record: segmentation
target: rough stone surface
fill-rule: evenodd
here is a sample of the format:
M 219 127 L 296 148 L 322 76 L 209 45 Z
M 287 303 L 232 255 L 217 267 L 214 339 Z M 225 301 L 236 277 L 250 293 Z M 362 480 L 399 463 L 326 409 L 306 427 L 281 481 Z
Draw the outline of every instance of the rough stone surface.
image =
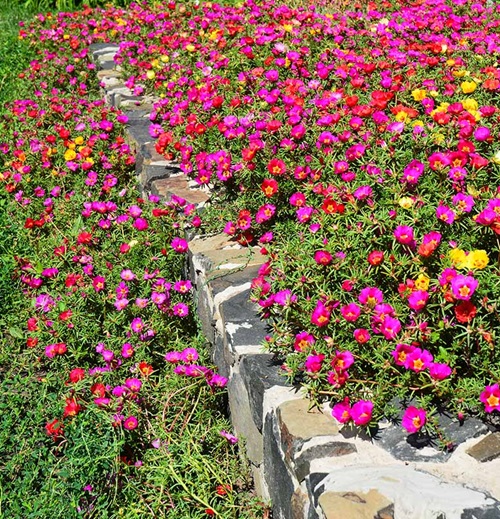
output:
M 309 401 L 305 399 L 296 399 L 284 403 L 279 406 L 277 412 L 279 426 L 281 434 L 282 447 L 287 461 L 290 462 L 297 452 L 302 446 L 306 440 L 316 436 L 326 436 L 338 434 L 338 428 L 332 418 L 327 416 L 317 409 L 309 409 L 310 405 Z
M 321 495 L 319 499 L 319 504 L 323 512 L 326 519 L 344 519 L 348 518 L 365 519 L 394 519 L 393 507 L 393 503 L 384 496 L 375 490 L 371 489 L 367 493 L 359 492 L 326 492 Z
M 189 187 L 187 178 L 184 176 L 174 176 L 156 180 L 151 183 L 151 189 L 152 193 L 160 196 L 168 200 L 174 195 L 184 198 L 189 203 L 199 205 L 205 203 L 208 199 L 208 194 L 200 189 L 194 189 Z
M 251 462 L 255 465 L 260 465 L 263 460 L 263 445 L 262 434 L 257 429 L 254 423 L 247 394 L 241 377 L 238 373 L 234 373 L 230 379 L 228 385 L 229 404 L 231 420 L 235 429 L 237 436 L 244 439 L 246 455 Z
M 309 498 L 307 494 L 299 487 L 293 492 L 291 500 L 291 519 L 302 519 L 306 518 L 308 514 L 309 504 Z
M 496 432 L 491 434 L 490 434 L 485 437 L 473 446 L 467 450 L 468 454 L 477 460 L 481 462 L 486 462 L 500 457 L 500 432 Z
M 409 434 L 398 424 L 383 423 L 374 437 L 375 444 L 386 450 L 397 459 L 404 461 L 424 461 L 445 462 L 451 457 L 451 452 L 447 452 L 440 449 L 437 438 L 424 434 Z M 486 424 L 474 418 L 470 418 L 461 423 L 457 420 L 444 413 L 438 414 L 438 419 L 443 436 L 456 446 L 471 438 L 477 437 L 489 431 Z
M 500 503 L 483 492 L 461 485 L 446 482 L 432 475 L 416 470 L 409 466 L 403 465 L 373 466 L 367 465 L 358 465 L 334 470 L 329 474 L 313 489 L 318 498 L 325 492 L 367 492 L 374 488 L 394 504 L 394 515 L 396 519 L 436 519 L 440 517 L 444 519 L 460 519 L 467 511 L 478 510 L 492 514 L 497 513 L 500 518 Z
M 303 450 L 300 454 L 295 457 L 295 473 L 299 482 L 304 480 L 307 475 L 309 474 L 311 461 L 320 458 L 334 458 L 358 452 L 356 446 L 352 443 L 340 441 L 330 441 L 325 443 L 314 445 L 307 449 Z
M 265 462 L 264 467 L 265 478 L 269 491 L 269 495 L 271 499 L 273 508 L 273 519 L 290 519 L 292 516 L 292 495 L 297 487 L 292 480 L 285 464 L 279 443 L 279 431 L 277 427 L 276 421 L 272 419 L 272 415 L 270 412 L 266 417 L 263 434 L 266 439 L 263 450 Z
M 253 419 L 258 430 L 262 432 L 263 422 L 263 412 L 264 392 L 273 386 L 288 386 L 284 378 L 279 373 L 279 367 L 281 364 L 274 361 L 272 355 L 268 354 L 263 354 L 259 355 L 249 355 L 241 357 L 240 372 L 249 396 Z

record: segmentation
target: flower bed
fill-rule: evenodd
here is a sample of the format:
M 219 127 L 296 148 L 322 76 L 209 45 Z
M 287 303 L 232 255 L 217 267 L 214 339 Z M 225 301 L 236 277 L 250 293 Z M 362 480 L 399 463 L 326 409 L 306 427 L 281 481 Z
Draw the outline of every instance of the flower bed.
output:
M 110 34 L 92 34 L 93 16 L 106 24 L 105 12 L 88 9 L 82 13 L 41 16 L 20 35 L 40 51 L 19 79 L 32 84 L 32 97 L 9 103 L 0 120 L 0 135 L 3 232 L 12 245 L 5 257 L 16 264 L 12 272 L 2 271 L 2 284 L 10 274 L 12 294 L 2 294 L 2 305 L 10 310 L 2 319 L 3 338 L 0 353 L 2 427 L 0 474 L 0 510 L 8 517 L 261 517 L 265 506 L 251 495 L 251 480 L 237 452 L 237 441 L 223 412 L 225 380 L 209 362 L 207 348 L 192 308 L 192 286 L 185 273 L 187 244 L 183 234 L 200 223 L 194 206 L 177 196 L 167 203 L 156 197 L 141 198 L 135 177 L 134 152 L 124 140 L 127 116 L 101 100 L 95 64 L 90 60 L 89 43 L 109 40 Z M 117 22 L 121 11 L 112 12 Z
M 368 426 L 383 417 L 396 418 L 404 411 L 402 424 L 409 433 L 439 429 L 434 412 L 443 405 L 460 420 L 470 415 L 492 416 L 500 407 L 497 335 L 498 216 L 497 177 L 499 169 L 498 126 L 498 9 L 481 2 L 371 2 L 366 5 L 305 7 L 295 8 L 273 2 L 226 7 L 215 4 L 166 5 L 167 9 L 136 9 L 137 29 L 117 29 L 135 35 L 122 43 L 116 61 L 129 77 L 126 84 L 137 93 L 153 91 L 161 97 L 152 114 L 151 135 L 157 137 L 157 151 L 180 162 L 181 169 L 202 185 L 210 185 L 221 203 L 215 218 L 239 243 L 259 243 L 269 259 L 254 282 L 254 298 L 274 328 L 266 343 L 270 351 L 281 357 L 290 379 L 304 383 L 314 400 L 331 399 L 336 419 Z

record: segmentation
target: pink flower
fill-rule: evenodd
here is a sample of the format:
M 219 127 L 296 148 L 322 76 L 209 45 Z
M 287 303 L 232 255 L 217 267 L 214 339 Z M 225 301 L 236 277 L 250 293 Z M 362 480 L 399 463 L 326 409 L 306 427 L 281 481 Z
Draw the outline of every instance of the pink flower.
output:
M 183 253 L 187 252 L 188 248 L 188 245 L 186 241 L 187 240 L 177 237 L 172 240 L 171 245 L 171 246 L 175 251 L 179 253 Z
M 137 218 L 134 220 L 133 227 L 136 229 L 140 231 L 144 231 L 144 230 L 148 229 L 149 225 L 146 219 L 142 218 Z
M 324 360 L 325 356 L 324 354 L 321 354 L 317 355 L 309 355 L 306 360 L 305 363 L 305 370 L 310 373 L 315 373 L 321 370 L 323 360 Z
M 356 304 L 354 303 L 350 303 L 350 304 L 343 306 L 340 310 L 342 315 L 347 321 L 352 322 L 356 321 L 360 315 L 361 311 L 360 307 Z
M 338 372 L 344 371 L 348 369 L 352 366 L 354 362 L 354 358 L 351 352 L 347 351 L 341 352 L 337 350 L 336 355 L 331 361 L 331 365 L 334 370 Z
M 123 427 L 127 430 L 132 430 L 136 429 L 138 425 L 138 421 L 136 417 L 134 416 L 130 416 L 123 421 Z
M 388 340 L 393 340 L 401 330 L 401 325 L 400 321 L 396 318 L 387 315 L 381 324 L 380 331 L 384 336 Z
M 500 411 L 500 388 L 498 384 L 495 384 L 490 386 L 486 386 L 484 390 L 480 396 L 480 400 L 485 406 L 485 412 L 490 413 L 494 411 Z
M 192 363 L 197 361 L 199 357 L 199 355 L 196 349 L 194 348 L 188 347 L 183 350 L 180 354 L 180 360 L 183 362 L 188 363 Z
M 331 314 L 331 310 L 320 300 L 318 300 L 317 304 L 311 316 L 311 323 L 316 325 L 319 327 L 323 327 L 329 324 Z
M 347 371 L 343 371 L 339 372 L 335 371 L 330 371 L 327 375 L 327 379 L 328 383 L 332 385 L 335 388 L 339 388 L 343 386 L 345 384 L 349 377 L 349 375 Z
M 378 288 L 374 287 L 367 287 L 362 289 L 359 295 L 358 299 L 360 303 L 368 306 L 372 308 L 377 304 L 382 303 L 383 299 L 383 293 Z
M 410 345 L 401 343 L 398 343 L 395 350 L 391 352 L 391 353 L 394 358 L 396 364 L 400 366 L 405 366 L 407 361 L 407 357 L 415 350 L 415 346 Z
M 364 344 L 369 341 L 371 337 L 369 332 L 365 329 L 355 329 L 353 333 L 354 339 L 360 344 Z
M 478 285 L 478 281 L 471 276 L 465 276 L 458 273 L 451 281 L 451 287 L 453 295 L 456 299 L 465 300 L 469 300 L 474 293 Z
M 426 421 L 426 411 L 421 408 L 417 408 L 413 406 L 409 406 L 406 410 L 403 416 L 402 421 L 402 426 L 410 433 L 416 433 L 425 425 Z
M 351 419 L 351 408 L 347 400 L 346 401 L 335 404 L 332 409 L 332 415 L 338 422 L 343 423 L 348 423 Z
M 143 329 L 144 328 L 144 324 L 141 318 L 134 318 L 131 323 L 131 327 L 132 331 L 136 333 L 140 333 Z
M 320 250 L 315 252 L 314 259 L 317 264 L 322 265 L 327 265 L 331 263 L 332 259 L 332 255 L 327 251 L 323 250 Z
M 429 372 L 432 379 L 437 380 L 443 380 L 448 377 L 449 377 L 452 371 L 449 365 L 443 363 L 431 363 L 429 366 Z
M 105 288 L 105 278 L 101 276 L 97 276 L 93 278 L 92 283 L 94 288 L 97 293 Z
M 356 425 L 364 425 L 370 422 L 372 415 L 374 405 L 373 402 L 369 401 L 360 400 L 352 406 L 351 411 L 351 416 L 353 420 Z
M 307 332 L 303 331 L 305 332 L 301 332 L 295 336 L 294 347 L 295 351 L 301 352 L 305 351 L 315 343 L 315 340 L 313 336 Z
M 189 313 L 189 307 L 184 303 L 176 303 L 172 309 L 172 313 L 177 316 L 180 317 L 184 317 L 188 315 Z
M 141 380 L 140 380 L 136 378 L 129 378 L 125 380 L 125 384 L 128 389 L 133 392 L 137 392 L 141 390 L 142 384 Z
M 224 430 L 221 430 L 219 434 L 228 440 L 228 442 L 232 444 L 236 444 L 238 442 L 238 438 L 232 434 Z
M 424 164 L 416 160 L 413 160 L 404 168 L 402 182 L 405 182 L 411 185 L 417 184 L 419 177 L 423 174 L 424 170 Z
M 442 221 L 447 224 L 450 225 L 454 222 L 456 216 L 453 210 L 452 210 L 448 207 L 444 205 L 439 205 L 436 210 L 436 215 L 439 220 Z
M 404 366 L 405 368 L 418 373 L 429 367 L 433 361 L 433 357 L 431 353 L 425 349 L 415 348 L 406 358 Z
M 171 351 L 173 352 L 168 352 L 165 356 L 165 360 L 170 363 L 175 364 L 179 363 L 181 360 L 181 353 L 177 351 Z
M 408 298 L 408 303 L 411 309 L 417 312 L 420 312 L 426 306 L 429 296 L 428 292 L 421 290 L 417 290 L 412 292 Z
M 399 243 L 406 245 L 410 245 L 414 243 L 414 236 L 412 227 L 406 226 L 400 226 L 402 225 L 396 227 L 394 231 L 394 236 Z

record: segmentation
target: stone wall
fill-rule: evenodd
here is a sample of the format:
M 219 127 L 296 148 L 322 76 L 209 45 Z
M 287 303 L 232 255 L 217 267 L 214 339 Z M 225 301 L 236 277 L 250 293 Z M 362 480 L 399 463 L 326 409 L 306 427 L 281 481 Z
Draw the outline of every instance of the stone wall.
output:
M 455 447 L 451 453 L 439 450 L 433 438 L 406 434 L 398 424 L 381 423 L 371 437 L 358 428 L 340 426 L 332 417 L 328 406 L 321 410 L 311 408 L 300 390 L 287 385 L 271 355 L 265 353 L 262 346 L 267 330 L 249 299 L 251 281 L 264 259 L 257 248 L 243 248 L 222 235 L 191 238 L 188 269 L 196 290 L 197 306 L 204 333 L 212 345 L 213 359 L 222 374 L 229 379 L 228 390 L 229 411 L 234 428 L 253 471 L 256 491 L 272 503 L 274 519 L 348 519 L 352 518 L 405 519 L 500 519 L 500 432 L 490 430 L 480 421 L 470 419 L 462 423 L 444 414 L 437 416 L 447 438 Z M 189 181 L 174 164 L 156 153 L 153 140 L 148 133 L 149 115 L 153 98 L 135 96 L 122 83 L 113 61 L 118 46 L 102 44 L 93 46 L 93 56 L 100 69 L 98 74 L 106 101 L 129 115 L 128 140 L 137 152 L 136 173 L 144 194 L 155 193 L 167 199 L 174 194 L 200 207 L 208 201 L 207 193 Z

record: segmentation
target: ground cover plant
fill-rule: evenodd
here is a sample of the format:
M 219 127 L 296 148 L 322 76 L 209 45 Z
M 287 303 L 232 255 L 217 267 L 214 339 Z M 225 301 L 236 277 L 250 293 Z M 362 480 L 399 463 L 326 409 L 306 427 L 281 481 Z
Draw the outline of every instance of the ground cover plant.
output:
M 254 282 L 254 299 L 273 325 L 266 346 L 280 358 L 290 379 L 302 383 L 316 402 L 330 398 L 336 420 L 370 426 L 383 417 L 396 418 L 402 402 L 402 425 L 410 434 L 437 430 L 436 409 L 444 409 L 459 420 L 474 414 L 494 422 L 500 408 L 498 333 L 499 258 L 498 217 L 500 47 L 498 6 L 488 2 L 425 0 L 413 2 L 382 1 L 293 7 L 276 2 L 246 2 L 231 8 L 212 3 L 134 7 L 138 26 L 124 20 L 118 62 L 128 76 L 127 85 L 137 93 L 154 91 L 160 98 L 152 114 L 151 134 L 157 137 L 157 151 L 180 162 L 182 170 L 202 185 L 209 185 L 226 219 L 221 223 L 226 233 L 244 245 L 259 243 L 269 259 Z M 454 448 L 442 437 L 443 446 Z
M 93 41 L 107 41 L 112 34 L 92 30 L 109 15 L 119 27 L 121 10 L 106 12 L 88 8 L 81 12 L 39 15 L 31 25 L 22 24 L 20 35 L 26 47 L 18 56 L 31 58 L 12 70 L 0 123 L 2 240 L 1 255 L 0 424 L 0 516 L 16 518 L 77 517 L 261 517 L 265 507 L 250 495 L 250 480 L 224 412 L 224 380 L 208 362 L 206 343 L 199 331 L 191 299 L 192 286 L 185 271 L 185 230 L 200 224 L 194 208 L 178 197 L 165 204 L 156 197 L 141 198 L 135 180 L 134 152 L 123 138 L 127 115 L 103 104 L 88 47 Z

